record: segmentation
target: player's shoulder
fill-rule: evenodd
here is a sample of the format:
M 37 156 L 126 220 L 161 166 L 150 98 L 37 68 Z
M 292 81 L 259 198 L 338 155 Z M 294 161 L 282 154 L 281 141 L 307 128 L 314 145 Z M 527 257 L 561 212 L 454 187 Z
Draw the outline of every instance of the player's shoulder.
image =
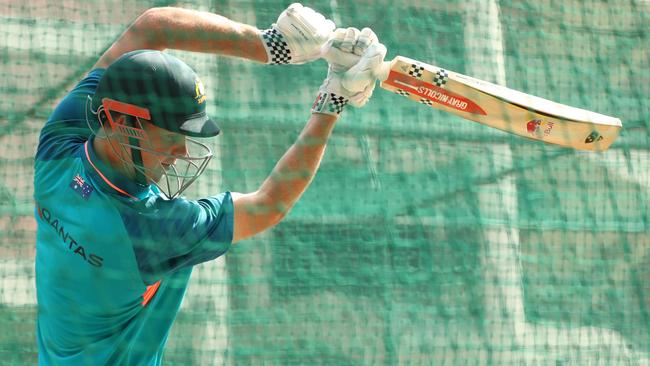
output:
M 63 98 L 50 117 L 50 120 L 63 120 L 84 117 L 85 121 L 85 108 L 89 97 L 93 95 L 105 70 L 101 69 L 93 69 L 67 93 L 67 95 Z
M 86 96 L 92 96 L 95 92 L 104 73 L 105 69 L 93 69 L 81 80 L 79 81 L 67 95 L 67 97 L 77 97 L 82 96 L 85 103 Z M 62 102 L 67 100 L 65 97 Z
M 41 132 L 36 157 L 37 161 L 58 159 L 78 149 L 78 145 L 86 141 L 92 133 L 88 125 L 88 105 L 89 99 L 94 93 L 105 70 L 101 69 L 93 69 L 80 81 L 72 88 L 58 104 L 50 115 Z
M 101 68 L 95 68 L 88 72 L 84 78 L 76 85 L 72 92 L 80 92 L 85 93 L 94 94 L 99 82 L 105 71 L 105 69 Z

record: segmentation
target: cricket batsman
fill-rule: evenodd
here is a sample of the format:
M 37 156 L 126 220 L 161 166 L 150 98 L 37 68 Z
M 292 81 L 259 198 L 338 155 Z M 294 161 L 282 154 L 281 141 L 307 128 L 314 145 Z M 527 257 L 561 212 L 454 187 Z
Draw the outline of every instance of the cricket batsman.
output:
M 215 14 L 170 7 L 149 9 L 140 15 L 98 60 L 92 69 L 57 106 L 41 131 L 35 162 L 34 193 L 37 225 L 36 280 L 38 306 L 37 337 L 40 365 L 161 365 L 168 334 L 180 307 L 194 265 L 217 258 L 227 252 L 232 244 L 261 232 L 280 222 L 308 187 L 318 168 L 333 129 L 346 104 L 362 107 L 373 94 L 377 70 L 387 52 L 370 29 L 335 29 L 334 23 L 308 7 L 292 3 L 269 29 L 261 30 Z M 317 92 L 306 127 L 255 192 L 222 192 L 193 201 L 180 195 L 204 170 L 213 154 L 208 146 L 194 138 L 207 138 L 219 135 L 218 116 L 207 116 L 206 106 L 211 100 L 197 74 L 181 60 L 166 53 L 165 48 L 213 53 L 269 64 L 299 64 L 326 58 L 329 66 L 327 76 Z M 362 91 L 352 92 L 341 85 L 344 78 L 364 81 Z

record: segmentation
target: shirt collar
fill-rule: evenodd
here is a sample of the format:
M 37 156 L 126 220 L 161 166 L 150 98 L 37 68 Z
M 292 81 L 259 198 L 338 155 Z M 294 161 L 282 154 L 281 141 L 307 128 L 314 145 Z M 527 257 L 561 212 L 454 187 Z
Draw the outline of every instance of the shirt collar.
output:
M 150 191 L 150 187 L 139 184 L 128 178 L 111 166 L 103 162 L 97 155 L 93 147 L 94 137 L 84 143 L 83 150 L 83 161 L 86 168 L 86 172 L 106 191 L 112 191 L 135 200 L 139 200 L 147 195 Z

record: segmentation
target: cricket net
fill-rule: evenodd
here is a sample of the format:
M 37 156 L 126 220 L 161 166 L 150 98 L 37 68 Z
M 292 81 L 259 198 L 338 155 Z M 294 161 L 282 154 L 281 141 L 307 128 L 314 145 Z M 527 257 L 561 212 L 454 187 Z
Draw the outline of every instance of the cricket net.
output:
M 197 267 L 182 309 L 171 333 L 165 356 L 166 365 L 300 365 L 650 365 L 650 123 L 650 2 L 643 0 L 577 0 L 341 1 L 331 0 L 306 3 L 330 17 L 340 26 L 372 27 L 389 50 L 388 59 L 400 54 L 555 101 L 621 118 L 624 127 L 618 140 L 606 153 L 579 152 L 521 138 L 413 103 L 378 88 L 369 104 L 359 110 L 348 108 L 337 126 L 317 178 L 286 220 L 272 230 L 235 246 L 225 257 Z M 35 332 L 33 158 L 40 129 L 53 107 L 141 11 L 153 6 L 174 5 L 215 12 L 265 29 L 289 3 L 269 0 L 174 2 L 157 1 L 0 1 L 0 364 L 31 365 L 36 361 Z M 222 135 L 210 143 L 217 156 L 187 195 L 197 197 L 227 190 L 245 192 L 255 190 L 299 133 L 326 70 L 325 61 L 297 66 L 268 66 L 206 54 L 172 52 L 196 69 L 207 89 L 210 113 L 222 120 Z

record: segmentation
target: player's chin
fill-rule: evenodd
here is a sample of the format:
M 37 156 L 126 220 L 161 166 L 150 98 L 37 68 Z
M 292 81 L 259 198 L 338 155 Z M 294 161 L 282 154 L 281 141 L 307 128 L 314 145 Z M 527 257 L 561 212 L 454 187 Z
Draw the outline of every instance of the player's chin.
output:
M 172 164 L 161 164 L 148 170 L 147 171 L 147 176 L 151 184 L 157 184 L 161 182 L 172 168 Z
M 147 174 L 147 177 L 150 183 L 151 184 L 155 184 L 160 183 L 164 175 L 164 171 L 161 169 L 157 169 L 153 171 L 152 171 Z

